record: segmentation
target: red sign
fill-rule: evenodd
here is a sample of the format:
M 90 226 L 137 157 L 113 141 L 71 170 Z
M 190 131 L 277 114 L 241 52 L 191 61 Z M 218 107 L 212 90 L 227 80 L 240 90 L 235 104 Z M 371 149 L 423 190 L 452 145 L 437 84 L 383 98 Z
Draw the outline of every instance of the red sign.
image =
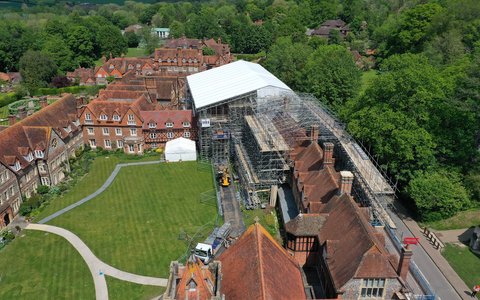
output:
M 406 237 L 405 239 L 404 237 L 403 243 L 407 245 L 417 245 L 419 241 L 419 238 L 417 237 Z

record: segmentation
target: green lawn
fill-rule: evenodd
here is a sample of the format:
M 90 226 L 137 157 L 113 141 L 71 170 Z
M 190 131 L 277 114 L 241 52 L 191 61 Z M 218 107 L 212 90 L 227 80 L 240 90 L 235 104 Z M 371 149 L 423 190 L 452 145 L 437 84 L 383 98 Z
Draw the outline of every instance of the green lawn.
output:
M 123 162 L 131 162 L 140 161 L 157 160 L 160 158 L 156 156 L 124 158 L 126 157 L 115 155 L 110 155 L 108 156 L 102 156 L 98 157 L 93 161 L 89 173 L 84 176 L 68 193 L 59 198 L 52 200 L 49 206 L 46 207 L 35 219 L 35 221 L 40 220 L 69 205 L 76 202 L 94 192 L 101 187 L 114 169 L 117 164 Z
M 134 299 L 143 300 L 149 300 L 164 293 L 166 288 L 162 287 L 142 285 L 133 283 L 122 281 L 118 279 L 108 276 L 106 276 L 107 283 L 109 296 L 110 299 L 119 300 L 136 300 Z
M 95 299 L 95 294 L 93 281 L 87 266 L 76 250 L 65 240 L 61 237 L 51 234 L 35 231 L 22 231 L 22 237 L 18 237 L 0 252 L 0 299 L 43 299 L 47 300 L 54 299 Z
M 453 268 L 462 279 L 470 288 L 480 283 L 480 257 L 471 252 L 468 247 L 460 247 L 456 245 L 452 244 L 447 244 L 445 248 L 443 249 L 442 254 L 447 260 Z M 477 295 L 478 298 L 480 295 Z
M 145 50 L 144 48 L 128 48 L 128 51 L 126 55 L 124 56 L 129 57 L 146 57 Z
M 260 224 L 276 239 L 281 243 L 281 238 L 278 231 L 278 224 L 276 220 L 275 210 L 265 209 L 261 209 L 249 210 L 243 209 L 243 218 L 246 228 L 255 223 L 255 217 L 258 217 Z
M 8 106 L 2 106 L 4 107 L 0 107 L 0 119 L 7 119 L 7 120 L 1 121 L 0 120 L 0 125 L 8 125 L 8 116 L 9 114 Z
M 459 213 L 452 217 L 444 220 L 428 223 L 421 224 L 423 225 L 437 230 L 447 230 L 456 229 L 471 228 L 469 227 L 480 225 L 480 209 L 474 209 L 476 210 L 471 210 L 459 212 Z
M 184 231 L 189 237 L 200 230 L 197 240 L 209 234 L 216 217 L 216 206 L 200 204 L 200 193 L 213 189 L 212 176 L 210 169 L 201 170 L 195 162 L 137 166 L 133 166 L 122 169 L 112 185 L 102 194 L 79 207 L 49 222 L 49 224 L 62 227 L 74 232 L 85 242 L 100 259 L 113 266 L 126 271 L 151 276 L 167 277 L 170 261 L 180 259 L 187 252 L 187 241 L 179 239 L 179 235 L 185 236 Z M 103 169 L 101 173 L 105 174 L 109 164 L 102 164 Z M 99 186 L 104 182 L 94 180 L 90 183 Z M 83 186 L 94 191 L 86 183 L 82 182 Z M 76 193 L 88 194 L 79 188 Z M 210 223 L 205 229 L 202 225 Z M 93 176 L 93 171 L 88 177 Z

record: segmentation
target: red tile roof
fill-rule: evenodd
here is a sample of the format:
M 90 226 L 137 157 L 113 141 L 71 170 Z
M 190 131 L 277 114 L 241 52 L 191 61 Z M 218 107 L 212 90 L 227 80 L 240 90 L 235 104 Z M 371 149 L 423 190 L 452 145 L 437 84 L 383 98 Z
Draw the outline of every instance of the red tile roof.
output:
M 396 262 L 390 255 L 385 248 L 382 241 L 378 239 L 377 234 L 360 209 L 357 204 L 350 195 L 344 194 L 341 196 L 334 196 L 321 212 L 329 215 L 320 231 L 319 236 L 320 243 L 326 245 L 326 263 L 332 278 L 335 288 L 339 291 L 351 278 L 398 278 L 396 271 Z
M 187 261 L 186 267 L 182 268 L 183 274 L 179 274 L 181 277 L 178 283 L 176 283 L 176 292 L 175 299 L 179 299 L 186 300 L 190 299 L 201 300 L 208 300 L 215 294 L 213 289 L 216 281 L 214 276 L 207 267 L 202 266 L 199 262 L 195 262 Z
M 143 129 L 149 129 L 149 123 L 155 123 L 158 129 L 167 129 L 165 124 L 172 121 L 173 125 L 172 129 L 183 129 L 183 122 L 189 122 L 192 127 L 192 110 L 164 110 L 162 111 L 140 111 L 140 115 L 143 120 Z
M 222 279 L 222 291 L 226 299 L 306 299 L 302 277 L 298 263 L 280 246 L 260 224 L 255 224 L 250 226 L 240 239 L 222 254 L 219 259 L 222 263 L 223 278 Z

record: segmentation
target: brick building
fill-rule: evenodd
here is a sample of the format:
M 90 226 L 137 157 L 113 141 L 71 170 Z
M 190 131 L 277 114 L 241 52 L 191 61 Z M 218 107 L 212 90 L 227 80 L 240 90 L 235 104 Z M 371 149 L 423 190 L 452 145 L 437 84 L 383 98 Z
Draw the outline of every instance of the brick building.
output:
M 17 122 L 15 116 L 10 116 L 11 125 L 0 132 L 0 190 L 1 194 L 0 201 L 0 227 L 9 223 L 17 213 L 23 197 L 28 198 L 34 193 L 39 185 L 55 185 L 62 181 L 69 170 L 68 157 L 75 155 L 75 150 L 83 147 L 82 133 L 77 115 L 77 99 L 71 95 L 68 95 L 50 105 L 45 105 L 40 111 Z
M 399 259 L 385 249 L 385 238 L 383 228 L 375 228 L 369 222 L 370 212 L 368 207 L 361 207 L 356 203 L 351 194 L 354 177 L 350 171 L 336 171 L 332 143 L 323 143 L 323 149 L 317 144 L 318 132 L 315 127 L 311 129 L 310 140 L 301 142 L 291 153 L 292 167 L 291 189 L 293 205 L 299 213 L 291 219 L 287 219 L 283 213 L 285 245 L 287 249 L 305 270 L 311 270 L 313 274 L 318 274 L 318 284 L 315 290 L 316 298 L 362 299 L 366 298 L 385 299 L 400 299 L 402 293 L 406 287 L 405 284 L 411 253 L 405 249 Z

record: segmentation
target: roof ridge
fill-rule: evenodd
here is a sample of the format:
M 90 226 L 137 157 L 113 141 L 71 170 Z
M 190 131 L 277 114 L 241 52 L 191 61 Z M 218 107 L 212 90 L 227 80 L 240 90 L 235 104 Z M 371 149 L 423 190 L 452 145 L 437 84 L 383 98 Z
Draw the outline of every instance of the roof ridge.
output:
M 260 284 L 262 296 L 262 299 L 266 299 L 266 295 L 264 278 L 263 263 L 263 255 L 261 249 L 262 238 L 261 237 L 261 233 L 259 229 L 259 224 L 257 223 L 253 226 L 255 226 L 255 238 L 256 242 L 255 244 L 257 248 L 257 252 L 259 256 L 259 266 Z

